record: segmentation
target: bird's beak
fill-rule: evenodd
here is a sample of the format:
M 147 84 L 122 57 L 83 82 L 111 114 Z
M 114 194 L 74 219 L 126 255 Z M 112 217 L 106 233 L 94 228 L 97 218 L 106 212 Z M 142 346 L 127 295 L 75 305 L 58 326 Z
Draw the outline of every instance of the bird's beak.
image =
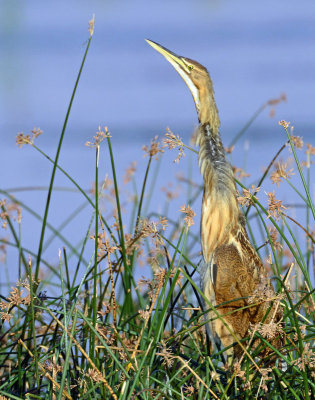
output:
M 187 68 L 180 56 L 177 55 L 171 51 L 162 46 L 157 43 L 150 40 L 146 39 L 146 42 L 150 45 L 157 51 L 163 55 L 173 66 L 178 72 L 178 67 L 185 70 L 186 72 Z
M 150 40 L 146 39 L 147 43 L 166 58 L 172 65 L 183 79 L 190 90 L 192 94 L 196 107 L 198 114 L 199 112 L 200 103 L 199 96 L 199 92 L 192 80 L 190 75 L 191 71 L 188 67 L 186 62 L 183 61 L 184 57 L 176 55 L 176 54 L 162 46 L 157 43 Z

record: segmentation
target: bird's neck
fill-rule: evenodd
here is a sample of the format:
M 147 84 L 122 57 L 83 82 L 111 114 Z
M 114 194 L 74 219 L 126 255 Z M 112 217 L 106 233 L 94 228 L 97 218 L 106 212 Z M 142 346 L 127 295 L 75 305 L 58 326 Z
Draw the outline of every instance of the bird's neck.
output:
M 218 111 L 214 97 L 214 93 L 211 80 L 210 79 L 208 85 L 202 86 L 199 90 L 199 99 L 200 109 L 196 111 L 198 111 L 198 115 L 199 121 L 201 125 L 208 125 L 210 128 L 213 136 L 218 135 L 219 133 L 220 121 Z
M 205 124 L 200 124 L 197 136 L 197 144 L 199 147 L 199 164 L 204 181 L 205 191 L 206 193 L 215 191 L 223 194 L 227 191 L 229 191 L 231 195 L 235 196 L 236 192 L 234 177 L 231 165 L 226 159 L 225 152 L 219 132 L 215 133 L 217 128 L 213 129 L 209 122 Z
M 219 133 L 217 124 L 213 126 L 209 120 L 204 124 L 200 124 L 196 142 L 199 146 L 199 165 L 204 181 L 204 192 L 202 208 L 201 229 L 201 235 L 204 258 L 206 262 L 210 261 L 211 256 L 217 247 L 228 242 L 232 232 L 237 226 L 240 213 L 236 198 L 236 191 L 232 167 L 226 159 L 225 153 Z
M 233 173 L 230 165 L 225 156 L 225 151 L 223 147 L 219 131 L 220 121 L 214 96 L 214 92 L 212 82 L 209 76 L 208 82 L 199 89 L 199 101 L 198 118 L 200 123 L 197 138 L 197 145 L 199 145 L 199 165 L 204 179 L 205 187 L 205 192 L 211 191 L 215 190 L 219 192 L 225 192 L 226 185 L 235 196 L 235 186 Z

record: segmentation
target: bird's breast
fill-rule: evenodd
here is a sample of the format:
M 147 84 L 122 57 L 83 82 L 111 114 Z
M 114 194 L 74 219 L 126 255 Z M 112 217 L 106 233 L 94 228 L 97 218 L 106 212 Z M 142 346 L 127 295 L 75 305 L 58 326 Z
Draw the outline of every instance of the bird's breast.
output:
M 238 221 L 239 210 L 234 196 L 231 198 L 221 193 L 219 193 L 212 189 L 209 194 L 205 189 L 202 205 L 201 228 L 201 239 L 204 258 L 207 263 L 210 262 L 211 256 L 214 253 L 215 249 L 224 244 L 229 242 L 231 232 L 234 231 L 237 225 Z

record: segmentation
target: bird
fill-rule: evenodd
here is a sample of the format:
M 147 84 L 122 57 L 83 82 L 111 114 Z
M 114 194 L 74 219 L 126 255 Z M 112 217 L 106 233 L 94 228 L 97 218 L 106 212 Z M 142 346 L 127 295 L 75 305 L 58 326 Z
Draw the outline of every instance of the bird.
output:
M 220 120 L 214 96 L 213 84 L 208 71 L 203 65 L 189 58 L 178 55 L 157 43 L 147 39 L 145 40 L 170 63 L 185 82 L 191 92 L 197 112 L 199 123 L 196 136 L 196 143 L 199 148 L 198 159 L 204 187 L 202 200 L 201 213 L 200 232 L 203 261 L 200 271 L 202 292 L 207 300 L 205 306 L 209 310 L 206 316 L 211 333 L 212 344 L 219 348 L 227 348 L 225 355 L 229 362 L 240 358 L 244 348 L 240 344 L 241 340 L 248 337 L 251 327 L 263 323 L 280 322 L 282 310 L 277 303 L 272 301 L 275 297 L 274 289 L 261 260 L 249 239 L 246 229 L 245 218 L 238 204 L 236 186 L 232 167 L 226 157 L 220 134 Z M 277 335 L 272 344 L 276 347 L 280 347 L 281 340 Z

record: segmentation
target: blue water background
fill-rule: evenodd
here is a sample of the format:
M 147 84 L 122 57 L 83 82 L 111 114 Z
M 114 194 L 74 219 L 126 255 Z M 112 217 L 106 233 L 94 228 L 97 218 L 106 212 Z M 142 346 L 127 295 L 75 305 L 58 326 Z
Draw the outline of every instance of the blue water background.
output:
M 262 174 L 262 170 L 285 141 L 284 131 L 277 123 L 281 118 L 291 122 L 295 128 L 295 133 L 314 145 L 315 67 L 315 2 L 310 0 L 297 2 L 279 1 L 252 2 L 248 0 L 234 1 L 176 0 L 171 2 L 161 1 L 87 1 L 75 0 L 49 2 L 2 0 L 0 4 L 0 133 L 1 137 L 0 158 L 0 187 L 5 189 L 27 187 L 48 186 L 52 166 L 30 147 L 16 148 L 15 139 L 18 132 L 28 133 L 35 125 L 45 132 L 36 142 L 49 156 L 54 156 L 67 108 L 88 37 L 88 21 L 95 13 L 95 32 L 71 113 L 59 163 L 85 188 L 90 188 L 94 179 L 95 152 L 83 146 L 96 132 L 98 125 L 108 126 L 112 136 L 119 182 L 131 160 L 138 160 L 138 186 L 141 181 L 146 163 L 141 147 L 156 135 L 163 136 L 167 126 L 188 142 L 197 121 L 192 97 L 182 80 L 165 60 L 145 43 L 144 38 L 149 38 L 162 44 L 177 53 L 197 60 L 208 68 L 214 81 L 217 102 L 220 113 L 223 142 L 226 146 L 261 104 L 286 92 L 288 101 L 277 106 L 275 117 L 269 118 L 269 108 L 262 113 L 238 144 L 233 154 L 233 163 L 246 169 L 252 174 L 245 183 L 250 183 Z M 164 195 L 160 188 L 171 183 L 176 188 L 176 174 L 190 170 L 195 182 L 201 182 L 196 159 L 188 156 L 178 165 L 171 162 L 177 155 L 165 153 L 156 185 L 151 209 L 163 212 Z M 75 207 L 83 202 L 79 194 L 55 192 L 48 219 L 56 228 Z M 25 246 L 37 252 L 40 224 L 25 211 L 22 222 L 22 236 Z M 63 232 L 74 243 L 78 243 L 88 226 L 91 210 L 87 209 Z M 14 192 L 17 197 L 43 215 L 46 197 L 46 191 Z M 9 268 L 0 270 L 0 280 L 14 280 L 17 275 L 17 253 L 9 249 L 6 264 Z M 100 179 L 111 174 L 107 151 L 105 146 L 101 150 Z M 278 194 L 287 203 L 297 203 L 298 199 L 292 190 L 282 185 Z M 63 242 L 54 241 L 44 256 L 52 262 L 57 262 L 57 253 Z M 185 198 L 186 187 L 182 185 L 182 198 L 174 200 L 172 212 L 177 213 Z M 57 172 L 56 186 L 72 186 Z M 194 206 L 197 214 L 195 229 L 197 233 L 200 201 Z M 275 189 L 269 182 L 263 190 Z M 6 237 L 7 231 L 1 231 L 1 237 Z M 128 211 L 124 217 L 128 226 Z M 301 161 L 306 157 L 300 152 Z

